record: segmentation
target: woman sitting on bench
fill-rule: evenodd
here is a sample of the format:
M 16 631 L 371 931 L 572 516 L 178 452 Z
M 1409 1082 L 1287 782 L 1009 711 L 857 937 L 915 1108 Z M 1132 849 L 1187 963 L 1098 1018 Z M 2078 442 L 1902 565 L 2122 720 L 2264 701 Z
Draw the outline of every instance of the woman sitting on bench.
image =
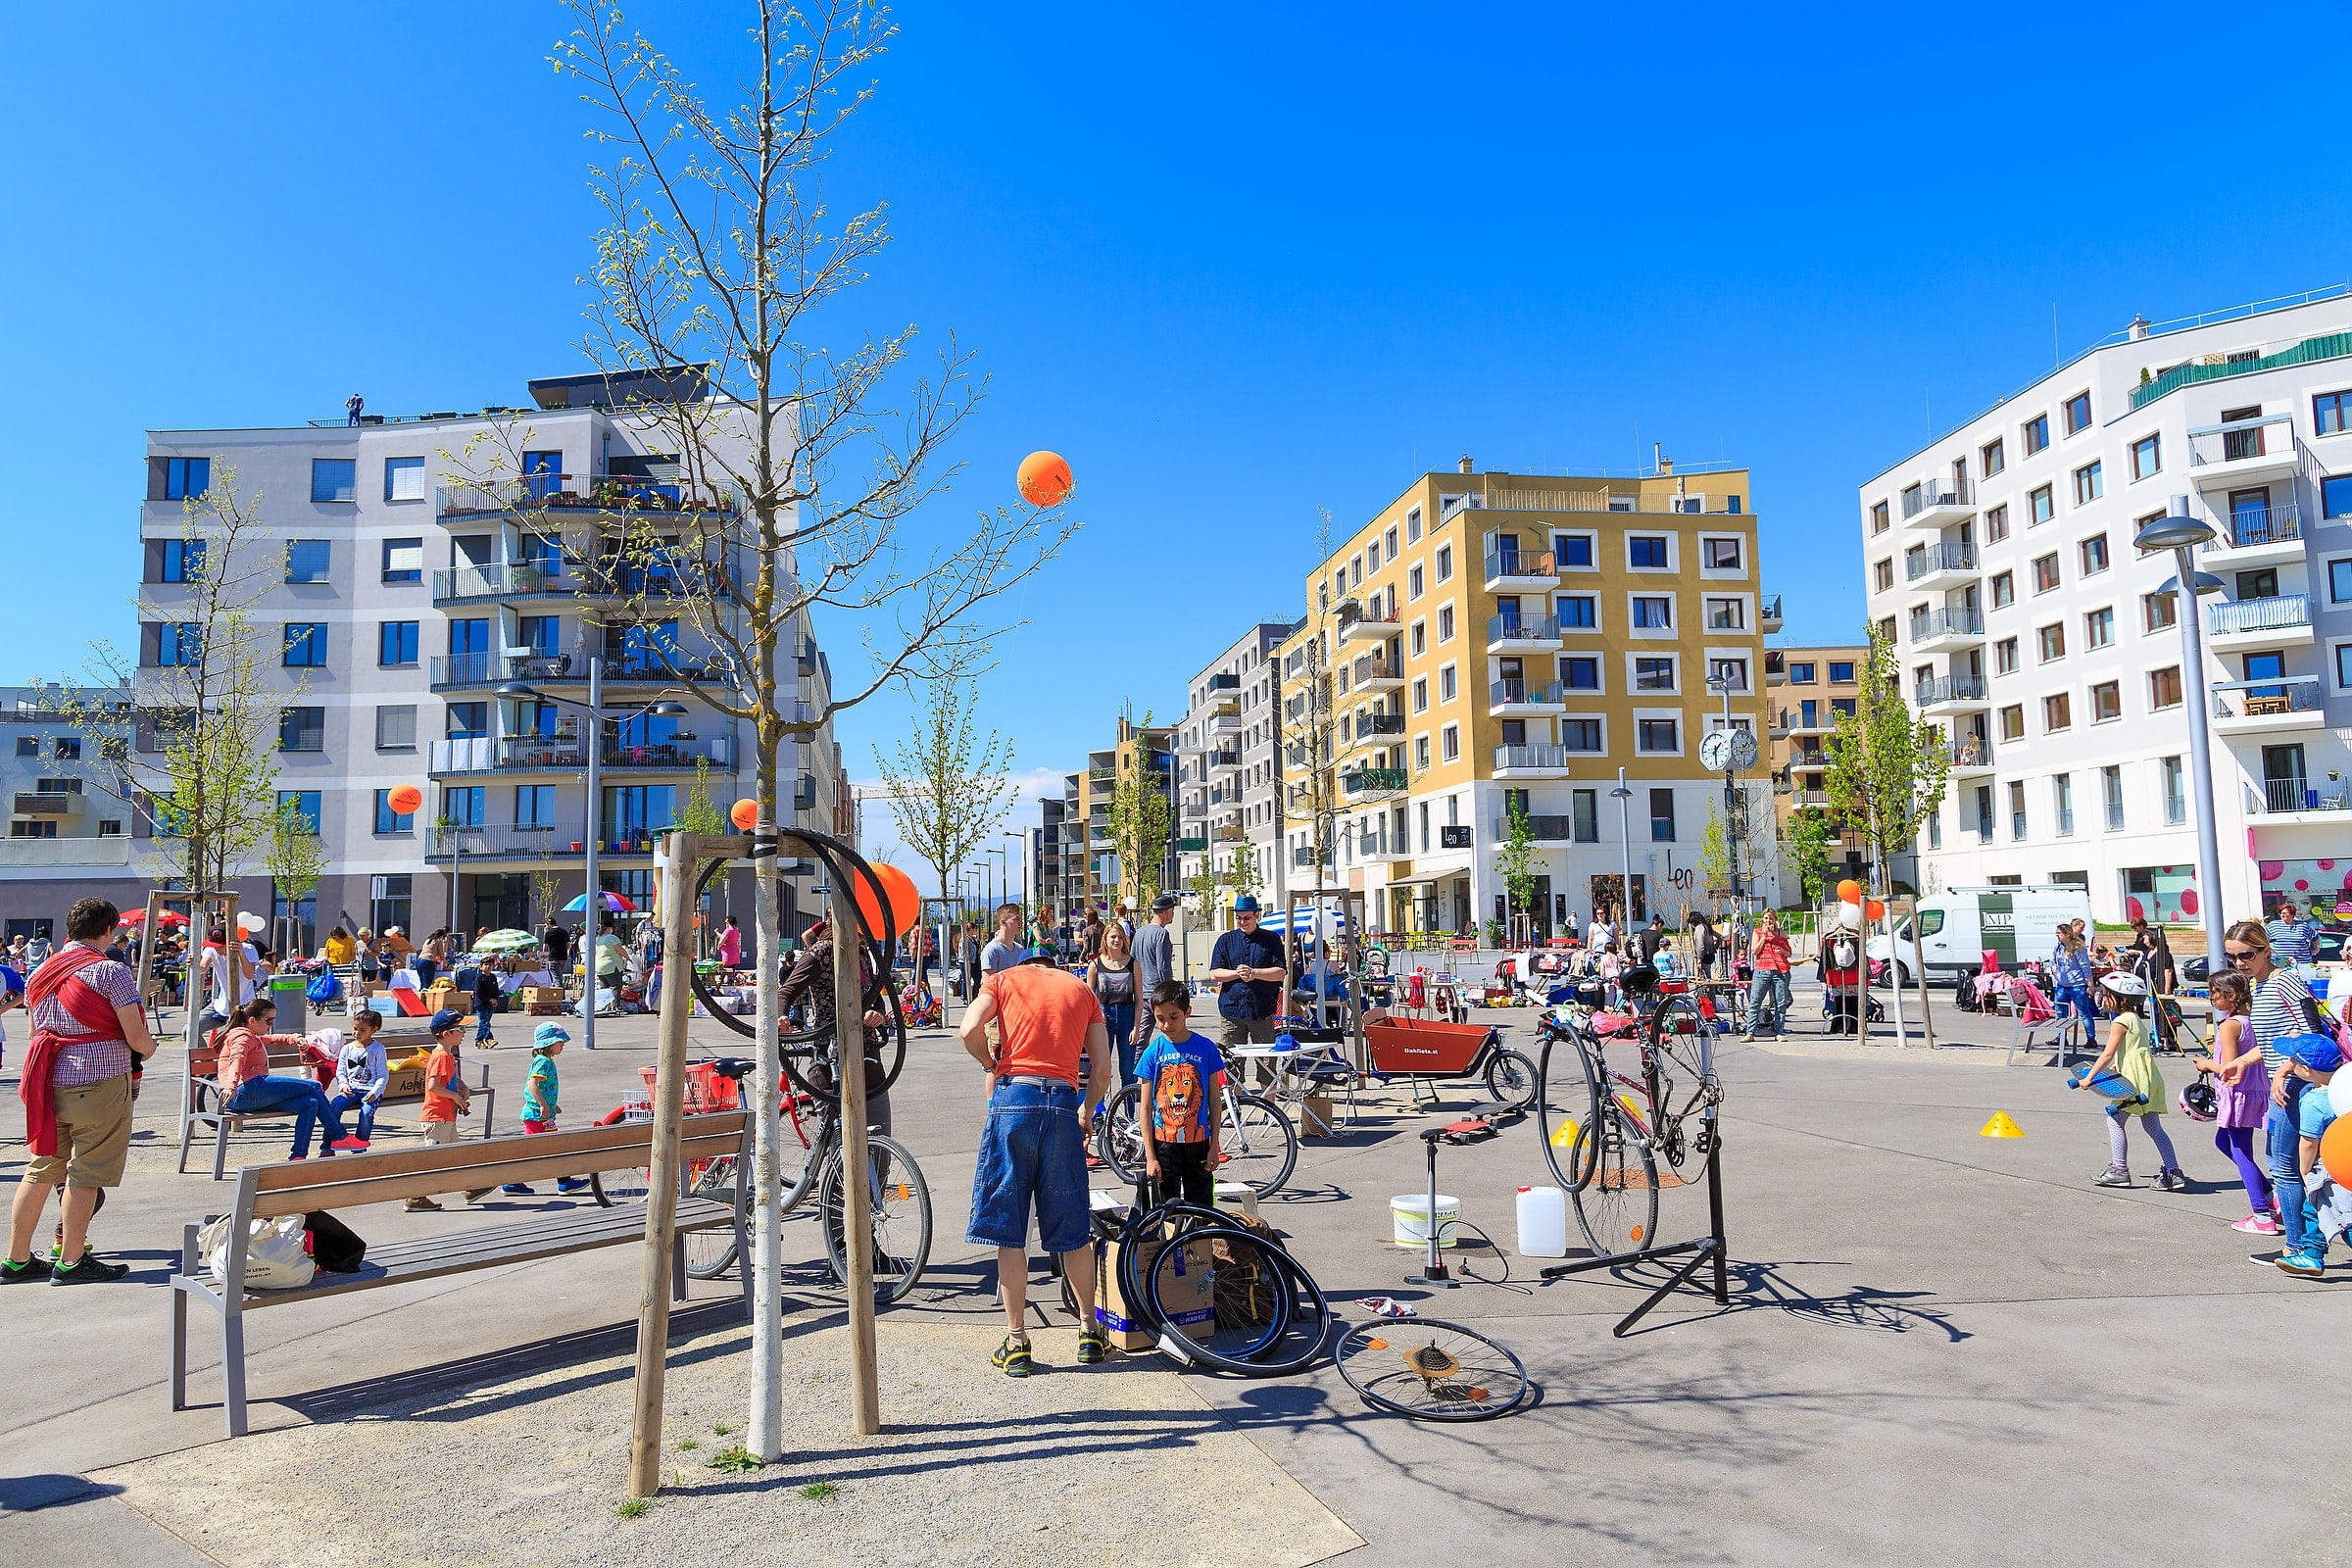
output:
M 268 1072 L 270 1048 L 294 1049 L 306 1043 L 301 1036 L 268 1033 L 276 1011 L 274 1004 L 264 995 L 233 1010 L 220 1040 L 217 1076 L 223 1111 L 233 1115 L 293 1112 L 297 1118 L 291 1159 L 307 1159 L 315 1124 L 324 1122 L 323 1155 L 330 1156 L 339 1150 L 366 1147 L 346 1136 L 340 1119 L 315 1077 L 275 1076 Z

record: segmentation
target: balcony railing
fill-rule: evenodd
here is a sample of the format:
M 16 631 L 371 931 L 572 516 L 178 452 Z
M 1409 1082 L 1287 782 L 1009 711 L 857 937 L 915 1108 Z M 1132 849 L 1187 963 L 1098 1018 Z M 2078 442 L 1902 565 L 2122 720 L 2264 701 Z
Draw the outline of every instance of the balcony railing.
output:
M 1826 807 L 1829 803 L 1829 797 L 1826 790 L 1807 789 L 1797 789 L 1790 792 L 1791 804 L 1796 807 L 1815 808 Z
M 2260 372 L 2290 366 L 2352 356 L 2352 330 L 2309 337 L 2278 351 L 2223 364 L 2184 364 L 2173 367 L 2135 388 L 2131 395 L 2131 407 L 2134 412 L 2185 385 L 2216 379 Z
M 1991 751 L 1984 737 L 1969 732 L 1955 739 L 1949 749 L 1951 763 L 1965 767 L 1983 767 L 1990 764 Z
M 1351 679 L 1358 688 L 1372 681 L 1387 681 L 1399 680 L 1403 678 L 1401 669 L 1389 663 L 1384 658 L 1368 656 L 1354 661 L 1351 671 Z
M 1990 818 L 1981 818 L 1972 829 L 1964 828 L 1963 833 L 1972 832 L 1980 845 L 1989 847 L 1994 843 L 1995 837 L 1994 824 Z
M 1498 680 L 1491 685 L 1491 706 L 1521 705 L 1542 705 L 1558 706 L 1564 703 L 1563 689 L 1555 682 L 1549 685 L 1530 688 L 1523 677 Z
M 2281 414 L 2249 419 L 2232 421 L 2209 428 L 2187 432 L 2191 467 L 2240 462 L 2267 456 L 2291 456 L 2295 447 L 2291 416 Z
M 1354 720 L 1353 731 L 1356 737 L 1400 735 L 1405 731 L 1406 719 L 1401 713 L 1360 713 Z
M 2307 595 L 2293 594 L 2214 604 L 2208 607 L 2209 632 L 2216 636 L 2254 632 L 2307 629 L 2312 625 L 2310 603 Z
M 2248 809 L 2258 813 L 2275 813 L 2345 809 L 2352 805 L 2344 783 L 2330 780 L 2327 794 L 2303 777 L 2266 778 L 2260 787 L 2248 786 Z
M 433 774 L 501 771 L 567 771 L 586 767 L 586 750 L 574 737 L 507 737 L 452 738 L 431 743 L 427 767 Z M 733 749 L 731 736 L 715 735 L 706 739 L 680 740 L 645 745 L 607 745 L 599 757 L 600 766 L 612 769 L 692 769 L 701 761 L 722 771 L 732 768 Z
M 1906 557 L 1907 581 L 1916 582 L 1927 576 L 1948 571 L 1973 571 L 1976 567 L 1976 558 L 1973 548 L 1954 542 L 1929 546 Z
M 1489 552 L 1485 558 L 1485 581 L 1493 582 L 1502 578 L 1554 578 L 1557 574 L 1553 552 L 1524 552 L 1512 550 Z
M 1928 479 L 1902 493 L 1902 518 L 1911 519 L 1926 511 L 1967 504 L 1969 487 L 1965 480 Z
M 1568 766 L 1568 752 L 1564 746 L 1553 744 L 1505 744 L 1496 745 L 1494 752 L 1494 765 L 1495 769 L 1539 769 L 1565 770 Z
M 1920 682 L 1917 689 L 1917 703 L 1922 707 L 1954 702 L 1980 702 L 1986 699 L 1986 685 L 1981 676 L 1958 675 L 1933 678 Z
M 2318 676 L 2285 677 L 2278 681 L 2215 689 L 2213 693 L 2214 716 L 2220 719 L 2249 718 L 2326 711 L 2325 690 Z
M 1980 636 L 1984 634 L 1984 621 L 1981 612 L 1964 608 L 1948 608 L 1913 617 L 1910 623 L 1911 639 L 1915 643 L 1945 635 Z
M 2201 548 L 2208 553 L 2283 543 L 2298 543 L 2305 537 L 2298 504 L 2282 503 L 2233 513 L 2222 522 L 2222 534 Z
M 1343 774 L 1341 780 L 1344 792 L 1350 797 L 1401 792 L 1409 788 L 1406 770 L 1399 768 L 1365 768 Z
M 1291 851 L 1291 864 L 1297 868 L 1312 868 L 1316 864 L 1317 857 L 1315 849 L 1311 846 L 1295 846 Z
M 1205 688 L 1209 693 L 1238 691 L 1241 679 L 1237 673 L 1224 672 L 1210 675 L 1205 684 Z
M 537 473 L 485 485 L 462 485 L 440 488 L 438 510 L 441 516 L 496 514 L 514 511 L 583 509 L 623 512 L 688 512 L 698 510 L 725 510 L 733 505 L 733 497 L 669 480 L 636 475 L 600 473 Z
M 455 828 L 432 828 L 426 855 L 431 859 L 541 858 L 584 854 L 584 826 L 577 821 L 551 825 L 508 825 Z M 604 824 L 600 854 L 636 853 L 637 832 Z
M 2027 813 L 2021 810 L 2011 812 L 2011 836 L 2014 841 L 2024 841 L 2027 837 L 2028 822 Z
M 2074 813 L 2071 806 L 2055 808 L 2056 833 L 2058 837 L 2071 837 L 2075 831 Z
M 1241 764 L 1241 754 L 1239 749 L 1210 752 L 1208 756 L 1208 767 L 1222 769 L 1238 768 Z
M 2105 830 L 2112 833 L 2122 831 L 2125 825 L 2125 811 L 2121 802 L 2110 802 L 2103 804 Z
M 78 792 L 15 792 L 13 809 L 17 814 L 29 815 L 58 816 L 69 814 L 83 798 Z
M 34 838 L 0 837 L 0 868 L 17 869 L 81 867 L 120 867 L 129 865 L 132 840 L 123 834 L 112 834 L 98 837 L 73 836 Z
M 1555 643 L 1560 640 L 1559 624 L 1555 615 L 1535 619 L 1498 615 L 1489 618 L 1487 640 L 1489 646 L 1520 642 Z
M 1597 842 L 1597 820 L 1588 826 L 1588 831 L 1580 841 L 1573 815 L 1563 814 L 1529 814 L 1524 817 L 1531 837 L 1540 842 Z M 1508 818 L 1494 818 L 1494 841 L 1499 843 L 1508 839 L 1511 830 Z

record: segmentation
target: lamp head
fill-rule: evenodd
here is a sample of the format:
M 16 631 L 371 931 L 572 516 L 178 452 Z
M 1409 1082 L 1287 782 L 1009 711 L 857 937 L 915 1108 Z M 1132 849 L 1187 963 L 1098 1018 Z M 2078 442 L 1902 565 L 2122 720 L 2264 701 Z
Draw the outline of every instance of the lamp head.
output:
M 646 710 L 650 716 L 668 718 L 681 718 L 690 716 L 690 710 L 683 704 L 677 701 L 665 700 L 653 705 Z
M 2217 530 L 2207 523 L 2190 515 L 2186 495 L 2174 495 L 2168 513 L 2140 527 L 2133 536 L 2134 547 L 2144 551 L 2196 547 L 2217 537 Z
M 540 694 L 527 683 L 519 681 L 508 681 L 494 687 L 494 695 L 501 699 L 515 700 L 538 699 Z
M 2192 585 L 2194 593 L 2201 596 L 2224 592 L 2227 586 L 2222 579 L 2210 573 L 2199 571 L 2192 573 Z M 2166 579 L 2157 591 L 2160 595 L 2169 597 L 2178 595 L 2180 585 L 2180 578 L 2176 575 Z

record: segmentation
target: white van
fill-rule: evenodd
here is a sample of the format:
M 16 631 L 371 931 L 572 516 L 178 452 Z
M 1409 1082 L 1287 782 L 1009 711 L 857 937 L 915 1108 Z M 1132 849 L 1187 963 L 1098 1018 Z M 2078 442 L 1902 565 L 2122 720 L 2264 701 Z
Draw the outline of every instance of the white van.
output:
M 1929 978 L 1941 981 L 1980 970 L 1985 951 L 1993 952 L 2004 970 L 2016 970 L 2021 959 L 2046 961 L 2056 945 L 2054 931 L 2059 922 L 2092 918 L 2087 889 L 2070 884 L 1958 887 L 1920 900 L 1915 914 L 1897 926 L 1892 938 L 1878 935 L 1867 946 L 1871 958 L 1885 963 L 1900 950 L 1899 976 L 1907 984 L 1923 963 Z

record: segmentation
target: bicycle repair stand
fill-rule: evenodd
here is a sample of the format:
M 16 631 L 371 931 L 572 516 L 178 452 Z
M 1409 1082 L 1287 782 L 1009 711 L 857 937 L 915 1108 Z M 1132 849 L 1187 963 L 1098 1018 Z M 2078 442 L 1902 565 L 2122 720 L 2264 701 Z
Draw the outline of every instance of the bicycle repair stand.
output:
M 1407 1276 L 1404 1283 L 1434 1288 L 1459 1288 L 1460 1281 L 1455 1279 L 1442 1255 L 1442 1232 L 1438 1212 L 1437 1169 L 1437 1149 L 1443 1134 L 1443 1128 L 1429 1128 L 1420 1133 L 1427 1152 L 1428 1182 L 1425 1219 L 1427 1235 L 1426 1261 L 1423 1273 Z
M 1623 1339 L 1657 1305 L 1711 1261 L 1713 1266 L 1713 1298 L 1718 1305 L 1729 1305 L 1728 1263 L 1720 1174 L 1721 1136 L 1716 1104 L 1705 1108 L 1707 1147 L 1705 1177 L 1708 1193 L 1711 1234 L 1701 1238 L 1660 1247 L 1642 1247 L 1627 1252 L 1585 1259 L 1541 1269 L 1541 1277 L 1548 1280 L 1568 1275 L 1665 1259 L 1690 1254 L 1673 1275 L 1624 1317 L 1612 1330 L 1613 1337 Z M 1711 1074 L 1711 1040 L 1707 1043 L 1703 1069 Z

